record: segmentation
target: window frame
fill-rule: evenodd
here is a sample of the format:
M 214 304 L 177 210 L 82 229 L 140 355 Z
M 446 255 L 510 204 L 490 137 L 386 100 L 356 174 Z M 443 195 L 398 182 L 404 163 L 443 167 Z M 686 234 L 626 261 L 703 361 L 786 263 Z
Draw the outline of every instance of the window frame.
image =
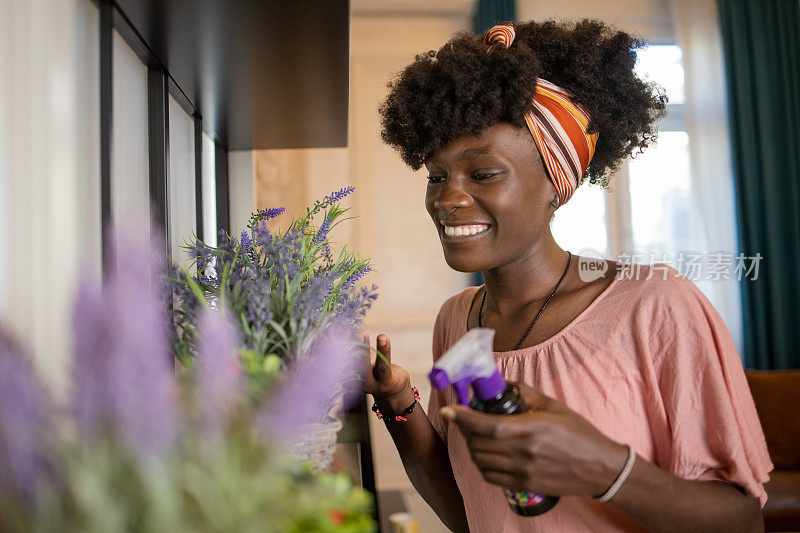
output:
M 110 244 L 114 218 L 112 197 L 113 123 L 113 33 L 115 29 L 148 70 L 148 127 L 149 185 L 151 208 L 151 218 L 162 230 L 161 242 L 157 243 L 158 248 L 165 251 L 168 257 L 172 257 L 169 235 L 170 218 L 168 181 L 169 165 L 169 123 L 168 100 L 171 95 L 195 122 L 195 139 L 202 138 L 204 127 L 203 118 L 194 102 L 189 99 L 143 37 L 136 29 L 114 0 L 99 0 L 100 80 L 100 185 L 103 271 L 105 276 L 113 263 Z M 212 135 L 216 159 L 214 180 L 216 191 L 217 230 L 229 231 L 227 162 L 228 148 Z M 196 164 L 203 161 L 203 142 L 194 142 L 196 206 L 202 206 L 203 164 Z M 202 208 L 197 208 L 195 225 L 198 236 L 203 236 L 203 219 Z

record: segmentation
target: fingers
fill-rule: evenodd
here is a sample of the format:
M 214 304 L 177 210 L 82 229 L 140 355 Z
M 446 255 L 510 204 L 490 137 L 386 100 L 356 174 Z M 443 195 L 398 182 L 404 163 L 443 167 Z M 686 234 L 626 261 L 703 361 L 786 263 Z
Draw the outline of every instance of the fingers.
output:
M 529 480 L 526 479 L 526 474 L 530 469 L 512 456 L 502 453 L 471 452 L 472 459 L 486 481 L 503 487 L 518 488 L 529 484 Z
M 508 455 L 504 453 L 487 452 L 479 451 L 472 451 L 471 456 L 476 465 L 481 471 L 495 471 L 499 472 L 512 473 L 519 470 L 519 465 Z
M 372 371 L 373 377 L 378 381 L 383 381 L 389 378 L 391 374 L 391 344 L 389 338 L 384 334 L 379 334 L 376 340 L 377 356 Z
M 557 413 L 563 413 L 570 410 L 565 405 L 535 389 L 528 386 L 523 383 L 515 383 L 519 387 L 530 411 L 541 411 Z
M 511 473 L 502 471 L 482 470 L 481 472 L 484 478 L 488 483 L 500 486 L 504 488 L 512 487 L 519 483 L 517 479 L 517 476 Z
M 515 453 L 532 457 L 532 451 L 527 450 L 534 439 L 532 436 L 527 434 L 521 437 L 513 438 L 500 439 L 493 437 L 478 435 L 470 433 L 467 443 L 468 447 L 471 452 L 500 453 Z
M 497 439 L 503 439 L 521 437 L 528 431 L 518 423 L 516 418 L 505 415 L 495 415 L 483 413 L 459 405 L 443 407 L 440 411 L 441 416 L 447 420 L 457 424 L 460 430 L 474 436 L 479 436 Z

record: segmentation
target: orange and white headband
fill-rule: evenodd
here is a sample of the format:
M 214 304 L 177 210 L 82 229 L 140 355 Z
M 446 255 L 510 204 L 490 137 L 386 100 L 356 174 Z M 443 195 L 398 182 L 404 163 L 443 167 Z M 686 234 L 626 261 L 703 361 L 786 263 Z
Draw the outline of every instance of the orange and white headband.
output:
M 589 134 L 587 130 L 590 120 L 588 113 L 574 101 L 564 89 L 542 78 L 537 78 L 532 109 L 524 115 L 526 123 L 542 156 L 550 178 L 558 193 L 559 206 L 567 202 L 579 184 L 594 154 L 598 137 L 597 133 Z M 497 44 L 509 48 L 515 39 L 514 24 L 504 23 L 493 27 L 486 32 L 483 41 L 490 52 Z

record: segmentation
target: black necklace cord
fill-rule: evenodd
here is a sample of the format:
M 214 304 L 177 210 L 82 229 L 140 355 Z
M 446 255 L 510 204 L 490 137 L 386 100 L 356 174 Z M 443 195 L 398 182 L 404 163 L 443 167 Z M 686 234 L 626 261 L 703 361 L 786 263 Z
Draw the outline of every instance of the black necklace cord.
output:
M 562 282 L 565 278 L 570 266 L 572 254 L 568 250 L 568 258 L 566 266 L 559 280 L 549 296 L 539 310 L 522 338 L 513 350 L 519 349 L 522 344 L 526 339 L 532 330 L 535 324 L 542 313 L 555 294 Z M 478 326 L 482 328 L 482 317 L 486 296 L 486 290 L 485 287 L 478 316 Z

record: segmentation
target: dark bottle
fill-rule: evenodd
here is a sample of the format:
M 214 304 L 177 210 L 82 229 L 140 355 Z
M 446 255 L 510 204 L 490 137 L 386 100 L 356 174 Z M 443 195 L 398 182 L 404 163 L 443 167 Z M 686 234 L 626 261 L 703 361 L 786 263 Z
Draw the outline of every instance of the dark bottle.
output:
M 527 412 L 528 408 L 518 386 L 508 384 L 502 392 L 494 398 L 483 400 L 479 398 L 477 394 L 472 396 L 469 405 L 476 410 L 491 414 L 502 414 L 511 415 Z M 524 516 L 534 516 L 542 514 L 553 508 L 559 500 L 559 497 L 533 493 L 504 488 L 506 499 L 511 508 L 517 513 Z
M 435 362 L 429 378 L 433 387 L 442 391 L 451 385 L 456 393 L 458 403 L 486 413 L 509 415 L 522 413 L 529 410 L 518 386 L 507 384 L 497 368 L 492 352 L 494 330 L 486 328 L 473 328 Z M 506 499 L 513 510 L 522 516 L 535 516 L 548 512 L 558 501 L 559 497 L 508 489 L 504 489 Z M 472 399 L 468 396 L 470 385 L 473 391 Z

